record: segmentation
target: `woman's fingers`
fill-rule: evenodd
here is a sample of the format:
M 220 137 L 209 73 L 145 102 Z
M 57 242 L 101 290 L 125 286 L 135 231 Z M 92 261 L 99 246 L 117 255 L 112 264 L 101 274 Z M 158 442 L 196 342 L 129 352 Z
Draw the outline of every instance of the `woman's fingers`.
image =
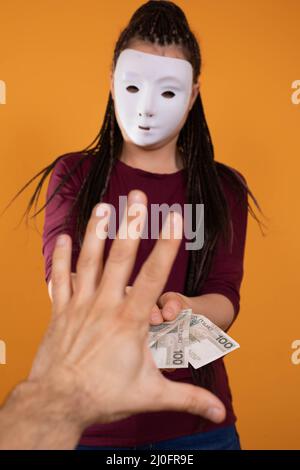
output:
M 102 274 L 103 266 L 103 254 L 105 241 L 108 233 L 106 229 L 109 221 L 110 213 L 110 206 L 105 203 L 99 203 L 94 209 L 91 217 L 88 223 L 86 230 L 82 248 L 79 257 L 77 264 L 76 287 L 76 292 L 78 292 L 86 298 L 94 293 L 98 282 Z
M 164 320 L 160 309 L 157 305 L 154 305 L 154 306 L 152 309 L 150 317 L 150 324 L 153 325 L 158 325 L 162 323 L 163 323 Z
M 162 231 L 159 239 L 156 243 L 150 255 L 142 267 L 135 281 L 133 286 L 128 295 L 128 305 L 131 318 L 144 323 L 146 319 L 148 320 L 150 313 L 166 283 L 182 239 L 182 217 L 179 213 L 173 212 L 168 214 L 164 227 L 170 227 L 169 233 L 165 236 L 166 232 Z M 164 239 L 162 236 L 164 233 Z
M 51 285 L 51 289 L 53 316 L 57 316 L 67 305 L 72 295 L 72 289 L 70 272 L 71 270 L 71 258 L 72 242 L 70 236 L 66 234 L 58 235 L 52 258 Z
M 163 392 L 160 395 L 161 399 L 156 401 L 157 409 L 164 409 L 174 411 L 179 411 L 186 412 L 204 417 L 205 418 L 216 423 L 220 423 L 225 419 L 226 413 L 224 405 L 217 397 L 207 390 L 203 388 L 194 385 L 175 382 L 164 378 Z
M 164 321 L 172 321 L 177 317 L 181 310 L 185 308 L 189 308 L 189 304 L 187 302 L 187 298 L 183 295 L 177 292 L 171 292 L 166 292 L 159 297 L 157 304 L 161 308 L 162 314 Z
M 147 212 L 147 199 L 145 194 L 137 190 L 129 192 L 128 201 L 122 221 L 120 225 L 116 239 L 113 242 L 104 269 L 98 292 L 111 292 L 110 301 L 120 302 L 124 297 L 124 292 L 135 262 L 137 250 L 140 242 L 140 235 L 142 234 Z
M 162 314 L 163 321 L 172 321 L 176 319 L 182 308 L 180 301 L 175 298 L 171 298 L 173 299 L 168 300 L 161 310 Z

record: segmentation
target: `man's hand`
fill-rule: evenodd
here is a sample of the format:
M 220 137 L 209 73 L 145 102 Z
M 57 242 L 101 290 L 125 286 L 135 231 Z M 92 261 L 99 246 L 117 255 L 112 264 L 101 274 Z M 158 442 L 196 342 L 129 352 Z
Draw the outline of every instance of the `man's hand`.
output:
M 23 395 L 30 397 L 26 417 L 30 421 L 35 415 L 43 432 L 38 429 L 33 439 L 35 448 L 56 448 L 58 438 L 60 448 L 74 447 L 85 427 L 97 422 L 107 423 L 141 412 L 153 412 L 163 410 L 183 411 L 203 416 L 215 422 L 222 422 L 225 416 L 225 408 L 218 398 L 208 391 L 193 385 L 171 381 L 164 377 L 156 366 L 147 344 L 150 312 L 159 297 L 167 280 L 181 240 L 182 232 L 182 217 L 175 213 L 167 218 L 172 228 L 170 239 L 159 239 L 136 279 L 129 293 L 125 295 L 125 289 L 133 267 L 140 239 L 121 239 L 118 234 L 111 247 L 107 261 L 103 268 L 103 255 L 106 232 L 100 222 L 99 213 L 103 216 L 103 210 L 109 212 L 109 206 L 103 203 L 95 208 L 89 221 L 77 266 L 76 285 L 73 291 L 71 277 L 71 238 L 67 235 L 60 235 L 53 254 L 52 277 L 53 313 L 51 323 L 34 362 L 28 381 L 23 385 Z M 132 191 L 129 195 L 129 206 L 134 202 L 144 205 L 144 221 L 147 208 L 146 196 L 141 191 Z M 25 435 L 26 447 L 30 447 L 28 424 Z M 121 225 L 130 225 L 131 217 L 124 216 Z M 35 405 L 34 392 L 40 409 L 32 411 Z M 10 436 L 18 436 L 13 427 Z M 63 427 L 63 432 L 57 432 L 58 426 Z M 16 438 L 15 445 L 23 446 Z M 20 420 L 17 414 L 15 420 Z

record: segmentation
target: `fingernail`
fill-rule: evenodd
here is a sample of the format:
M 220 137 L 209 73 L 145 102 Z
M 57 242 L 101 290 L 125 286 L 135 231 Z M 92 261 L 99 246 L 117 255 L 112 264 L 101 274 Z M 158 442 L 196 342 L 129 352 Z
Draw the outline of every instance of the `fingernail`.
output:
M 142 191 L 134 190 L 130 192 L 128 199 L 129 204 L 130 204 L 134 202 L 142 202 L 143 200 L 143 194 L 140 192 Z
M 169 317 L 167 318 L 171 318 L 175 317 L 175 311 L 173 309 L 169 308 L 168 308 L 164 310 L 163 311 L 163 315 Z
M 206 417 L 210 420 L 215 422 L 219 422 L 221 419 L 223 415 L 222 411 L 220 408 L 212 407 L 213 408 L 209 408 L 206 414 Z
M 161 319 L 160 315 L 154 314 L 155 315 L 151 315 L 151 321 L 154 322 L 162 322 Z
M 160 316 L 156 314 L 152 314 L 151 317 L 152 320 L 156 320 L 160 318 Z
M 101 203 L 97 206 L 96 211 L 96 217 L 105 216 L 109 215 L 110 211 L 110 207 L 109 204 L 105 203 Z
M 57 239 L 56 244 L 58 246 L 64 246 L 66 243 L 67 237 L 63 234 L 61 235 L 59 235 Z

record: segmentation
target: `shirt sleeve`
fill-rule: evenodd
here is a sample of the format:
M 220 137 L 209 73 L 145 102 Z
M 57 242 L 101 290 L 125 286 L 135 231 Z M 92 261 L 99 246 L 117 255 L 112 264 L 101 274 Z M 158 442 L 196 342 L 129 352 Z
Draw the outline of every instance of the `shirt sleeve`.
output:
M 226 244 L 222 237 L 218 241 L 215 252 L 213 257 L 211 269 L 207 279 L 199 291 L 199 295 L 211 293 L 217 293 L 226 296 L 233 304 L 235 316 L 237 315 L 240 309 L 240 288 L 244 271 L 243 267 L 245 246 L 248 215 L 248 206 L 247 208 L 248 197 L 245 190 L 243 196 L 238 200 L 227 190 L 225 192 L 229 206 L 231 218 L 233 237 L 231 246 Z
M 76 240 L 75 231 L 76 224 L 77 210 L 71 216 L 67 225 L 65 225 L 65 219 L 74 202 L 80 188 L 81 183 L 80 178 L 80 172 L 75 171 L 69 179 L 47 205 L 45 209 L 45 216 L 43 230 L 43 246 L 42 250 L 45 261 L 45 279 L 48 284 L 51 277 L 52 256 L 58 234 L 66 233 L 70 235 L 72 239 L 72 257 L 71 266 L 72 272 L 76 272 L 76 264 L 79 252 L 79 246 Z M 72 169 L 78 160 L 72 154 L 71 158 L 67 156 L 58 161 L 51 174 L 47 190 L 46 199 L 47 202 L 55 190 L 62 181 L 64 176 Z

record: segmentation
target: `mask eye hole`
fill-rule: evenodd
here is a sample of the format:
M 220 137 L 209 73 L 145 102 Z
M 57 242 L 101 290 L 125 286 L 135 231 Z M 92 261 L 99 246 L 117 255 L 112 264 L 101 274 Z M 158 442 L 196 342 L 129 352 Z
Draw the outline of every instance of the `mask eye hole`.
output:
M 169 99 L 174 97 L 175 95 L 176 94 L 171 91 L 167 91 L 163 93 L 162 92 L 162 96 L 164 96 L 164 97 Z
M 127 91 L 129 91 L 131 93 L 136 93 L 140 90 L 135 86 L 130 86 L 126 87 Z

